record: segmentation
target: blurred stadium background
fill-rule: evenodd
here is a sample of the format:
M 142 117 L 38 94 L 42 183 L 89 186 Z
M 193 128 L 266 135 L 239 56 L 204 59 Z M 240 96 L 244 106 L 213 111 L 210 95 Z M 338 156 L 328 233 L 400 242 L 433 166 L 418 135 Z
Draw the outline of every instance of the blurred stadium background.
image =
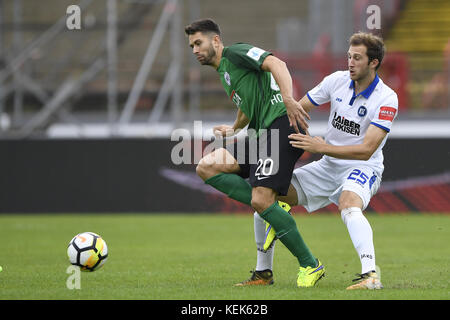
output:
M 203 135 L 192 136 L 204 146 L 209 142 L 212 125 L 233 122 L 236 111 L 224 92 L 216 73 L 212 68 L 202 68 L 193 58 L 184 35 L 184 26 L 196 18 L 212 17 L 221 26 L 225 46 L 237 42 L 248 42 L 271 51 L 286 61 L 294 79 L 295 95 L 299 98 L 331 72 L 346 68 L 347 40 L 352 33 L 361 30 L 379 34 L 386 40 L 387 54 L 379 72 L 383 80 L 398 93 L 400 112 L 385 149 L 385 172 L 382 188 L 370 204 L 369 212 L 429 212 L 450 213 L 450 3 L 446 0 L 246 0 L 79 0 L 0 0 L 0 141 L 2 177 L 0 184 L 1 212 L 251 212 L 248 208 L 222 196 L 203 184 L 195 174 L 195 165 L 176 165 L 171 160 L 171 149 L 180 141 L 171 141 L 171 132 L 179 127 L 193 131 L 194 121 L 202 121 Z M 324 133 L 329 108 L 323 105 L 312 114 L 311 133 L 317 135 Z M 380 7 L 381 29 L 368 30 L 367 21 L 373 13 L 366 11 L 371 4 Z M 66 23 L 73 13 L 66 11 L 70 5 L 80 6 L 81 29 L 70 30 Z M 297 165 L 302 165 L 318 157 L 306 153 Z M 337 212 L 334 205 L 323 210 Z

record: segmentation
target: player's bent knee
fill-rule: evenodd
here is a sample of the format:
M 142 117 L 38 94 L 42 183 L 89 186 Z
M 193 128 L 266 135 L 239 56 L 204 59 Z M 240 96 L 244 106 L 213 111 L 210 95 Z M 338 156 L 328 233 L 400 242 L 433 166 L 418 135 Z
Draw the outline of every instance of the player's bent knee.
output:
M 214 174 L 214 169 L 212 164 L 207 161 L 205 161 L 205 158 L 202 158 L 199 162 L 196 168 L 196 172 L 198 176 L 204 180 L 205 180 L 213 176 Z
M 341 194 L 339 201 L 338 209 L 341 211 L 348 208 L 352 207 L 356 207 L 363 208 L 363 201 L 359 195 L 351 191 L 344 190 Z
M 237 173 L 240 169 L 239 165 L 230 153 L 225 149 L 221 148 L 203 157 L 199 162 L 196 168 L 197 173 L 204 181 L 220 173 Z

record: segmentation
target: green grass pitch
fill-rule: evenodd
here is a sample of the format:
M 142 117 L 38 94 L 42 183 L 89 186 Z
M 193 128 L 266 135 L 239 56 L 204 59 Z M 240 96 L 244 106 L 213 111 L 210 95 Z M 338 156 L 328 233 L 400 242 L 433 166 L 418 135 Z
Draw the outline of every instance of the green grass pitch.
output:
M 0 299 L 45 299 L 105 299 L 192 300 L 234 300 L 371 299 L 450 299 L 449 281 L 450 277 L 450 215 L 417 214 L 391 215 L 367 214 L 373 228 L 377 261 L 385 289 L 377 291 L 345 291 L 356 273 L 360 272 L 360 263 L 344 225 L 337 214 L 295 215 L 298 227 L 313 252 L 326 266 L 326 276 L 314 288 L 302 289 L 296 287 L 297 262 L 280 242 L 276 243 L 274 265 L 275 285 L 266 287 L 233 287 L 234 283 L 244 280 L 250 276 L 249 271 L 255 267 L 256 255 L 253 232 L 253 216 L 248 214 L 236 215 L 202 214 L 77 214 L 49 215 L 0 215 L 0 265 L 4 268 L 0 275 Z M 66 272 L 69 265 L 66 253 L 68 243 L 74 235 L 86 231 L 96 232 L 103 236 L 109 248 L 109 257 L 103 269 L 90 273 L 81 273 L 81 289 L 67 289 L 66 282 L 69 276 Z

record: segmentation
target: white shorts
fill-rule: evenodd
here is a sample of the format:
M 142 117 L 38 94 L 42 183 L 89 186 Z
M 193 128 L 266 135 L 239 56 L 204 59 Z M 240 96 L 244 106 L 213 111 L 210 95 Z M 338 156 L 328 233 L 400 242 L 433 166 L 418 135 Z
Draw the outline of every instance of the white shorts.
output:
M 359 195 L 363 203 L 363 210 L 367 207 L 372 197 L 376 194 L 381 182 L 381 174 L 377 174 L 372 168 L 358 165 L 353 167 L 337 167 L 333 166 L 321 159 L 294 170 L 291 182 L 297 191 L 298 200 L 298 204 L 304 206 L 308 212 L 312 212 L 324 207 L 332 203 L 338 205 L 340 195 L 343 190 L 351 191 Z

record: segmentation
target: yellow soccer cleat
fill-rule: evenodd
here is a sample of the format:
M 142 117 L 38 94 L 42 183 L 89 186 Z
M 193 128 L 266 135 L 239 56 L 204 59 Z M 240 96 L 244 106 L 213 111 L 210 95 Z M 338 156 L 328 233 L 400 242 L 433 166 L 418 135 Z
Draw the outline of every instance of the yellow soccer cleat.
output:
M 276 232 L 268 222 L 265 222 L 265 240 L 263 248 L 264 253 L 265 252 L 271 248 L 277 238 L 276 236 Z M 290 205 L 284 202 L 280 201 L 278 201 L 279 206 L 283 209 L 291 215 L 290 211 L 291 209 Z
M 354 281 L 358 281 L 357 283 L 346 288 L 348 290 L 364 290 L 368 289 L 370 290 L 379 289 L 383 289 L 383 286 L 379 278 L 378 274 L 374 271 L 372 271 L 362 274 L 358 274 L 359 278 L 352 280 Z
M 273 278 L 273 274 L 271 270 L 267 269 L 268 270 L 258 271 L 249 271 L 253 274 L 252 275 L 249 279 L 239 283 L 238 283 L 233 286 L 244 286 L 265 285 L 271 285 L 274 283 Z
M 300 267 L 299 270 L 297 281 L 297 286 L 300 287 L 313 287 L 316 283 L 320 279 L 325 276 L 325 268 L 323 264 L 318 260 L 317 259 L 318 265 L 315 267 L 305 267 L 307 268 Z

